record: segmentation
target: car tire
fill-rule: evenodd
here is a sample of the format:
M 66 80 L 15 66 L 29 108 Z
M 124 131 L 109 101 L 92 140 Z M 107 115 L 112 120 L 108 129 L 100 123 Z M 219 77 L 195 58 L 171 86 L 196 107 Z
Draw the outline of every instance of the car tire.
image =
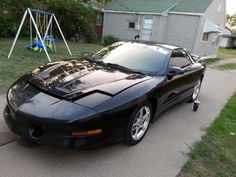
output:
M 125 144 L 130 146 L 138 144 L 144 137 L 148 129 L 151 122 L 151 119 L 153 115 L 153 110 L 150 101 L 145 101 L 145 102 L 138 106 L 134 111 L 127 125 L 125 136 Z
M 194 87 L 194 89 L 190 99 L 188 101 L 189 103 L 193 103 L 196 99 L 197 100 L 198 97 L 200 92 L 202 81 L 202 79 L 199 79 L 196 83 Z

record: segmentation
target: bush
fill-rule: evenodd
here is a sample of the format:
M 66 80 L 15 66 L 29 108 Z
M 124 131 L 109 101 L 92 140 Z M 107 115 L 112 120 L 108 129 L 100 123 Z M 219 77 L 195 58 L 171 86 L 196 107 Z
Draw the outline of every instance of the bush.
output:
M 93 41 L 95 36 L 94 31 L 90 28 L 90 24 L 94 17 L 95 13 L 94 9 L 90 6 L 90 1 L 86 0 L 36 0 L 0 0 L 0 37 L 14 37 L 16 33 L 22 18 L 23 14 L 27 7 L 39 9 L 44 11 L 53 12 L 56 16 L 62 30 L 66 38 L 70 39 L 71 38 L 75 38 L 78 33 L 82 37 L 87 41 Z M 21 32 L 21 36 L 29 36 L 29 18 L 27 18 L 25 23 Z M 54 22 L 53 23 L 53 36 L 61 38 L 61 36 Z
M 105 36 L 103 39 L 103 45 L 107 46 L 119 41 L 119 39 L 113 36 L 109 35 L 110 36 Z

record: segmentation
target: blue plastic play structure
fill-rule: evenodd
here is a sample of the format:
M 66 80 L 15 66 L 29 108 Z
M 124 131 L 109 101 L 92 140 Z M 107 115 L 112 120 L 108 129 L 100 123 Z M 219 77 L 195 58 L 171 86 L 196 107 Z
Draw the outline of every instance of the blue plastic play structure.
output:
M 28 46 L 25 48 L 29 50 L 32 49 L 35 51 L 40 50 L 38 49 L 43 49 L 43 45 L 41 40 L 40 39 L 36 39 L 35 42 L 31 43 L 33 44 Z M 52 35 L 48 35 L 47 37 L 46 35 L 45 41 L 47 45 L 46 46 L 47 48 L 52 49 L 52 43 L 56 42 L 55 41 L 55 39 Z
M 33 49 L 34 50 L 43 49 L 42 41 L 40 39 L 36 39 L 38 40 L 34 40 L 36 41 L 32 43 L 32 45 L 27 46 L 26 49 Z

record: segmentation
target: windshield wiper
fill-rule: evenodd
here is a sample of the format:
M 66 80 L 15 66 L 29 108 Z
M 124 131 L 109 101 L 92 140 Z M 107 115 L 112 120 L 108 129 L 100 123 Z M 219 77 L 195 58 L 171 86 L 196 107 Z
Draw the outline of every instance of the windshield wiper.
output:
M 87 60 L 87 61 L 100 64 L 104 64 L 105 65 L 103 61 L 97 60 L 91 55 L 89 54 L 87 54 L 83 56 L 83 59 Z
M 105 65 L 111 67 L 123 70 L 134 73 L 141 74 L 143 75 L 144 73 L 140 71 L 131 69 L 128 68 L 115 63 L 105 63 Z
M 86 56 L 85 54 L 83 58 L 88 61 L 91 62 L 104 65 L 110 67 L 126 71 L 134 73 L 141 74 L 143 75 L 144 73 L 141 71 L 130 69 L 128 68 L 115 63 L 104 63 L 104 62 L 100 60 L 96 60 L 92 55 L 88 54 Z

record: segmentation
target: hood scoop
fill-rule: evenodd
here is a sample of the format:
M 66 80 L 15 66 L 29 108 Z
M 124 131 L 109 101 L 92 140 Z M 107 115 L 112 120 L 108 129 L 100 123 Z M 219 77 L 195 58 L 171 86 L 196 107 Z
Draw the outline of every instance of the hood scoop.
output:
M 91 62 L 85 61 L 69 60 L 71 61 L 63 61 L 49 64 L 43 67 L 38 68 L 31 72 L 31 77 L 27 80 L 30 84 L 50 94 L 69 99 L 73 99 L 82 95 L 88 95 L 89 93 L 100 92 L 109 95 L 114 95 L 131 86 L 148 79 L 150 77 L 139 74 L 123 72 L 109 67 L 96 64 Z

